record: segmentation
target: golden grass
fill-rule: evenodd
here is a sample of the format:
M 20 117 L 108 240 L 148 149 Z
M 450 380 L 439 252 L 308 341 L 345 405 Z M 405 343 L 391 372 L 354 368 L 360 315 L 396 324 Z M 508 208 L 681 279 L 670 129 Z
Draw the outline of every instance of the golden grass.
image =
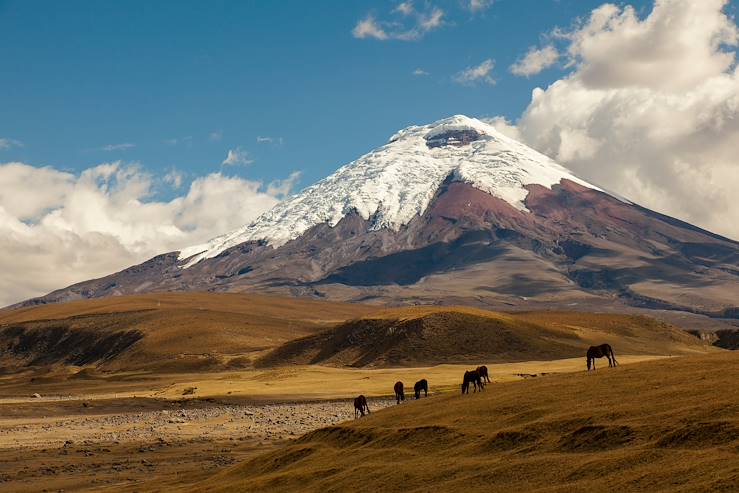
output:
M 335 321 L 363 315 L 376 311 L 376 307 L 354 304 L 295 298 L 285 298 L 252 294 L 230 293 L 189 292 L 185 293 L 150 293 L 139 295 L 118 296 L 28 307 L 12 310 L 0 311 L 0 325 L 40 320 L 59 319 L 88 315 L 121 313 L 148 310 L 164 311 L 177 310 L 187 310 L 236 314 L 252 316 L 266 316 L 291 320 L 309 320 L 315 322 Z
M 24 380 L 8 376 L 0 378 L 0 405 L 19 403 L 55 401 L 55 396 L 63 396 L 67 399 L 86 400 L 122 399 L 135 397 L 177 400 L 186 399 L 223 398 L 259 400 L 309 400 L 347 398 L 362 393 L 369 397 L 392 396 L 394 382 L 401 380 L 410 390 L 416 381 L 425 378 L 430 381 L 430 392 L 456 391 L 465 370 L 470 369 L 470 365 L 446 364 L 426 367 L 404 368 L 356 369 L 329 367 L 314 365 L 284 367 L 260 370 L 254 369 L 234 371 L 166 374 L 146 372 L 122 372 L 107 374 L 86 374 L 84 378 L 74 377 L 75 369 L 65 369 L 63 377 L 59 369 L 49 380 L 37 379 L 31 384 Z M 507 363 L 486 363 L 494 382 L 509 382 L 557 373 L 576 372 L 586 367 L 583 357 L 569 359 Z M 667 357 L 648 355 L 619 355 L 620 364 L 629 364 Z M 183 396 L 184 390 L 192 387 L 196 388 L 191 396 Z M 41 393 L 42 399 L 32 398 L 32 393 Z M 604 360 L 598 365 L 608 364 Z
M 104 345 L 100 342 L 106 334 L 123 334 L 134 331 L 142 336 L 138 341 L 112 356 L 90 358 L 93 364 L 79 363 L 109 372 L 146 371 L 154 373 L 187 374 L 198 371 L 219 372 L 249 368 L 267 353 L 292 341 L 318 334 L 348 320 L 360 319 L 409 321 L 424 319 L 429 328 L 427 344 L 408 350 L 401 345 L 384 348 L 382 354 L 361 366 L 426 366 L 442 363 L 481 361 L 497 362 L 568 358 L 579 354 L 589 345 L 607 342 L 613 345 L 617 354 L 675 355 L 708 350 L 700 341 L 676 328 L 649 318 L 625 315 L 570 312 L 503 313 L 462 306 L 410 306 L 393 308 L 245 294 L 199 293 L 151 293 L 40 306 L 0 312 L 0 340 L 4 328 L 22 326 L 41 339 L 40 332 L 61 328 L 86 334 L 79 339 L 65 338 L 54 342 L 56 355 L 84 351 L 94 353 Z M 9 353 L 0 354 L 0 367 L 22 368 L 37 357 L 48 355 L 48 345 L 40 342 L 27 350 L 39 352 L 19 358 Z M 269 366 L 312 362 L 298 353 L 297 358 L 270 358 Z M 355 354 L 350 351 L 325 363 L 335 365 L 349 364 L 356 360 Z M 467 358 L 457 358 L 468 351 L 470 339 L 488 342 Z M 44 378 L 65 378 L 66 371 L 49 372 Z M 312 345 L 308 354 L 329 349 Z M 369 355 L 375 347 L 356 349 Z M 507 349 L 506 340 L 515 340 L 514 346 Z M 403 353 L 410 358 L 387 357 Z M 0 341 L 8 347 L 13 341 Z M 74 346 L 65 349 L 65 341 Z M 384 339 L 380 333 L 373 340 Z
M 144 295 L 115 297 L 72 302 L 58 305 L 47 305 L 0 312 L 0 327 L 21 325 L 36 330 L 63 327 L 73 331 L 86 331 L 90 333 L 136 331 L 144 337 L 124 353 L 112 360 L 99 363 L 107 370 L 116 371 L 136 369 L 149 369 L 153 371 L 182 372 L 213 369 L 220 370 L 230 365 L 237 368 L 247 366 L 256 354 L 298 337 L 305 336 L 347 319 L 367 315 L 376 308 L 351 304 L 240 294 L 198 293 L 154 293 Z M 81 348 L 71 346 L 70 352 Z
M 549 376 L 488 386 L 485 392 L 463 396 L 456 392 L 395 406 L 356 421 L 312 432 L 280 449 L 231 468 L 185 491 L 235 492 L 248 491 L 356 492 L 497 491 L 567 492 L 586 491 L 644 491 L 657 492 L 738 491 L 739 476 L 739 353 L 725 353 L 658 360 L 611 369 Z

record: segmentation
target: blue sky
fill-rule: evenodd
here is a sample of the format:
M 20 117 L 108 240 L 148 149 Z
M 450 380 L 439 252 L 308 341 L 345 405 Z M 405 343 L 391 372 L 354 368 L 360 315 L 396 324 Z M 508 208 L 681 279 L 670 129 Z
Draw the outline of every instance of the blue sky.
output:
M 459 0 L 434 3 L 444 11 L 444 24 L 416 41 L 357 39 L 351 33 L 358 21 L 369 14 L 389 21 L 400 17 L 392 12 L 399 2 L 329 1 L 246 2 L 226 1 L 94 1 L 47 2 L 0 0 L 0 136 L 23 142 L 23 146 L 1 151 L 0 158 L 78 172 L 97 163 L 113 160 L 134 161 L 156 174 L 175 167 L 191 179 L 217 170 L 229 149 L 239 147 L 255 161 L 250 166 L 233 167 L 225 172 L 265 181 L 287 176 L 292 170 L 302 170 L 301 187 L 309 184 L 384 141 L 396 130 L 411 124 L 428 122 L 456 113 L 517 118 L 529 102 L 532 89 L 558 78 L 558 68 L 528 78 L 513 76 L 507 68 L 554 27 L 568 28 L 577 16 L 585 16 L 601 2 L 580 0 L 499 0 L 486 9 L 473 13 Z M 452 80 L 456 72 L 493 58 L 495 84 L 462 85 Z M 136 146 L 105 151 L 101 148 L 123 144 Z M 272 137 L 274 142 L 257 142 L 257 137 Z M 415 2 L 419 10 L 428 7 L 424 2 Z M 429 75 L 412 75 L 419 68 Z M 644 2 L 630 2 L 642 10 Z

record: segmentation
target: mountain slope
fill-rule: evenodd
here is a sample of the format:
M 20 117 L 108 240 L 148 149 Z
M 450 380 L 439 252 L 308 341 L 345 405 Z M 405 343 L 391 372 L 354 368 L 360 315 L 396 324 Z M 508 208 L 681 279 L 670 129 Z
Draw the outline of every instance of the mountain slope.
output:
M 458 115 L 429 125 L 408 128 L 392 136 L 389 143 L 342 167 L 330 176 L 278 205 L 252 223 L 203 245 L 193 246 L 180 252 L 179 258 L 191 266 L 203 259 L 211 258 L 232 247 L 248 241 L 266 241 L 275 247 L 297 238 L 314 226 L 325 223 L 334 228 L 352 210 L 370 223 L 369 230 L 388 228 L 395 231 L 411 222 L 415 216 L 423 215 L 442 183 L 451 177 L 455 181 L 467 183 L 505 201 L 517 209 L 525 210 L 526 185 L 537 184 L 550 187 L 565 178 L 595 188 L 571 174 L 550 159 L 499 133 L 491 126 L 464 116 Z
M 497 308 L 557 306 L 561 307 L 630 305 L 652 309 L 680 310 L 717 317 L 739 318 L 739 243 L 619 199 L 576 177 L 546 157 L 498 133 L 491 125 L 458 115 L 429 125 L 412 127 L 399 132 L 386 144 L 271 209 L 251 224 L 201 245 L 161 255 L 144 263 L 100 279 L 80 283 L 25 303 L 31 304 L 152 291 L 253 291 L 386 303 L 436 302 L 474 304 Z

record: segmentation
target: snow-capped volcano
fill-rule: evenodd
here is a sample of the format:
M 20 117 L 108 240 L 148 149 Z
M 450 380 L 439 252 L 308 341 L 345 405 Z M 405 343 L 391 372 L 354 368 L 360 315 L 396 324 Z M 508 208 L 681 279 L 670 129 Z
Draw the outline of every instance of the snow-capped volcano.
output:
M 278 294 L 385 303 L 458 303 L 500 308 L 519 306 L 542 308 L 602 307 L 617 304 L 739 318 L 739 244 L 727 239 L 620 199 L 578 178 L 547 157 L 506 136 L 484 122 L 463 116 L 455 116 L 427 125 L 409 127 L 393 135 L 388 142 L 274 207 L 251 223 L 202 245 L 167 253 L 104 278 L 83 282 L 25 303 L 30 304 L 153 291 L 258 291 Z
M 417 216 L 423 215 L 442 183 L 450 177 L 503 200 L 519 210 L 526 210 L 525 199 L 529 193 L 525 186 L 534 184 L 549 187 L 567 179 L 592 189 L 598 188 L 578 178 L 546 156 L 502 134 L 492 126 L 474 118 L 457 115 L 426 125 L 408 127 L 393 135 L 387 144 L 338 169 L 335 173 L 282 202 L 249 224 L 203 244 L 183 249 L 178 257 L 189 267 L 201 260 L 214 257 L 231 247 L 249 241 L 264 240 L 276 248 L 297 238 L 312 227 L 322 223 L 333 227 L 350 212 L 355 211 L 364 219 L 371 221 L 371 229 L 387 228 L 396 231 Z

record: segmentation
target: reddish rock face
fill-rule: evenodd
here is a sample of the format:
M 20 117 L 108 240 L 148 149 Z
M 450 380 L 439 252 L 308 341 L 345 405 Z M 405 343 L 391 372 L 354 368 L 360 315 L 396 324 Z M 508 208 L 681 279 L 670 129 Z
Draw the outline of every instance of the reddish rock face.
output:
M 504 201 L 464 183 L 447 180 L 425 212 L 397 231 L 371 229 L 371 222 L 350 213 L 333 228 L 322 224 L 276 249 L 263 242 L 246 242 L 184 270 L 172 252 L 104 278 L 81 283 L 30 301 L 25 304 L 66 301 L 72 299 L 161 290 L 263 291 L 356 300 L 375 299 L 384 302 L 454 302 L 524 306 L 537 302 L 549 306 L 597 301 L 626 303 L 638 306 L 731 316 L 739 292 L 739 243 L 566 180 L 550 189 L 529 184 L 525 211 L 516 209 Z

